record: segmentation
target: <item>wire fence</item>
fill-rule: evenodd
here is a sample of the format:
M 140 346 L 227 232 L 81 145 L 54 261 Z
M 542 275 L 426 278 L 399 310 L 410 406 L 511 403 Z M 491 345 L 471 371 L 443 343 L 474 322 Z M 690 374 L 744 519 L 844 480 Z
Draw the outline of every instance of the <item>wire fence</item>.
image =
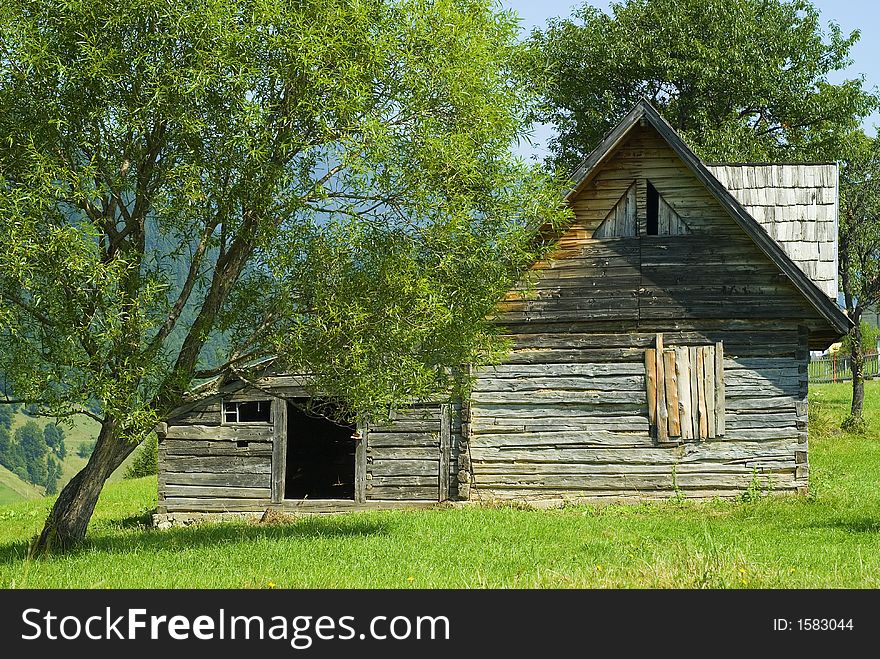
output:
M 810 382 L 838 382 L 852 380 L 852 374 L 850 368 L 850 361 L 848 356 L 827 355 L 819 357 L 813 357 L 809 363 L 808 372 Z M 865 353 L 864 378 L 868 379 L 880 377 L 880 360 L 877 352 Z

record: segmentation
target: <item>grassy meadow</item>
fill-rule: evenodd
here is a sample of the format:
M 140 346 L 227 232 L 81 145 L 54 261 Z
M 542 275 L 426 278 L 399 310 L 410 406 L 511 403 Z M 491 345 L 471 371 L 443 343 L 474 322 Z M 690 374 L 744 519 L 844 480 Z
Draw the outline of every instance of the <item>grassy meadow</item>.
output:
M 0 507 L 0 587 L 17 587 L 178 587 L 313 588 L 538 587 L 785 588 L 880 587 L 880 382 L 870 382 L 866 394 L 867 433 L 857 436 L 837 430 L 848 409 L 849 392 L 846 384 L 814 386 L 811 392 L 811 493 L 808 497 L 766 496 L 733 501 L 686 502 L 673 501 L 632 506 L 609 505 L 537 511 L 507 507 L 364 513 L 294 519 L 283 524 L 227 523 L 158 531 L 150 526 L 150 514 L 155 506 L 156 478 L 110 483 L 102 496 L 91 527 L 88 544 L 75 554 L 37 561 L 26 560 L 27 538 L 38 532 L 50 502 L 42 499 Z

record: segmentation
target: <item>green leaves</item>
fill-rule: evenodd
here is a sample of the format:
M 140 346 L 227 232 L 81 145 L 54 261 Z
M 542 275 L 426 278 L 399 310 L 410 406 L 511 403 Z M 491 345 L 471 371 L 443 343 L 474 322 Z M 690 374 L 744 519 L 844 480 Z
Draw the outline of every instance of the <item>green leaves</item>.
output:
M 176 405 L 193 380 L 275 354 L 287 369 L 317 373 L 321 388 L 355 411 L 383 408 L 451 386 L 449 367 L 492 357 L 500 345 L 485 317 L 495 300 L 539 250 L 533 235 L 539 225 L 564 221 L 558 183 L 510 155 L 536 98 L 519 73 L 525 55 L 512 14 L 497 12 L 487 0 L 236 1 L 96 0 L 87 3 L 10 0 L 0 15 L 0 340 L 0 372 L 8 373 L 14 393 L 61 415 L 87 408 L 112 421 L 133 441 Z
M 850 64 L 849 51 L 860 34 L 844 35 L 833 22 L 823 29 L 817 10 L 806 0 L 630 0 L 612 5 L 610 16 L 585 4 L 573 18 L 551 21 L 547 29 L 531 35 L 533 69 L 545 95 L 545 108 L 537 117 L 555 124 L 559 133 L 552 145 L 554 163 L 572 169 L 642 96 L 651 101 L 704 159 L 748 161 L 815 160 L 837 159 L 842 139 L 877 107 L 877 99 L 863 89 L 861 78 L 831 85 L 827 75 Z

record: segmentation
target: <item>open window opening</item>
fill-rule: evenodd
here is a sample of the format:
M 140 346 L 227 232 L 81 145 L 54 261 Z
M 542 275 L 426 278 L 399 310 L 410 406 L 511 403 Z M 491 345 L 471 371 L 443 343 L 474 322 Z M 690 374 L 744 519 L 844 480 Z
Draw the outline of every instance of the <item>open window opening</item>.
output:
M 223 402 L 224 423 L 257 423 L 261 422 L 268 423 L 271 421 L 271 401 L 266 400 L 262 401 L 244 401 L 240 402 L 226 401 Z
M 355 499 L 355 474 L 356 424 L 336 421 L 321 415 L 300 405 L 289 402 L 287 409 L 287 454 L 285 468 L 285 499 Z
M 659 235 L 659 219 L 660 197 L 659 193 L 650 181 L 646 181 L 646 235 L 656 236 Z

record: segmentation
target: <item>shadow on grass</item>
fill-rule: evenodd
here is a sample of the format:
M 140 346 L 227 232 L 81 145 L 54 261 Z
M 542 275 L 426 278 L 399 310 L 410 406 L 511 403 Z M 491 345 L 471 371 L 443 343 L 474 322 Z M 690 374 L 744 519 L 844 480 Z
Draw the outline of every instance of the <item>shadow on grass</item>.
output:
M 880 533 L 880 519 L 867 517 L 852 519 L 840 519 L 830 520 L 826 522 L 808 525 L 812 528 L 823 528 L 840 530 L 852 534 L 873 534 Z
M 211 523 L 161 530 L 152 527 L 149 512 L 118 520 L 108 521 L 90 531 L 86 542 L 80 547 L 66 554 L 65 558 L 75 557 L 82 554 L 98 552 L 112 554 L 148 551 L 183 550 L 235 542 L 245 542 L 262 539 L 295 541 L 301 539 L 357 537 L 389 535 L 388 523 L 346 516 L 306 517 L 287 523 L 264 524 L 260 523 L 238 522 Z M 0 546 L 0 564 L 11 564 L 26 560 L 30 540 L 20 540 Z M 126 529 L 123 534 L 116 533 L 117 529 Z

